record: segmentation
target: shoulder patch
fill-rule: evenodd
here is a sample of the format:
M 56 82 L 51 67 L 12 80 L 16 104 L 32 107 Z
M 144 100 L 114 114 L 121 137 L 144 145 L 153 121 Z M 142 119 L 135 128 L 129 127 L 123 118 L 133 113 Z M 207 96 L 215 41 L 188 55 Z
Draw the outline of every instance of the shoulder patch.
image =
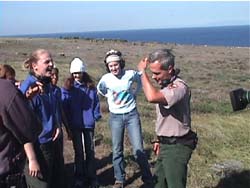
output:
M 168 85 L 168 88 L 171 89 L 177 88 L 179 86 L 176 84 L 172 83 Z

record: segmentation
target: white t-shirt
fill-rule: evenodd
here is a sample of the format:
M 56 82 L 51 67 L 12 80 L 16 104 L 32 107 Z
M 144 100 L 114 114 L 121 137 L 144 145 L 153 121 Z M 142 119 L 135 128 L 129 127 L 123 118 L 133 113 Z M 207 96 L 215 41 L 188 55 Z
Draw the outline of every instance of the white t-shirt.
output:
M 108 73 L 102 76 L 97 86 L 97 89 L 99 93 L 107 98 L 108 103 L 110 112 L 117 114 L 121 114 L 131 112 L 136 106 L 136 97 L 137 93 L 141 90 L 141 81 L 139 72 L 132 70 L 128 70 L 124 71 L 123 69 L 123 75 L 119 78 L 111 73 Z

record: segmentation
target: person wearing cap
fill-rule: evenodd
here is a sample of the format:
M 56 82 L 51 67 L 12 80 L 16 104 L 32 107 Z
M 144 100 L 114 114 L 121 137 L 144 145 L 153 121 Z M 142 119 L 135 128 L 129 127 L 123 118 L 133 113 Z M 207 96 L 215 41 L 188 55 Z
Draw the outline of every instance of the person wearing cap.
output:
M 87 73 L 85 64 L 79 57 L 75 57 L 70 64 L 70 72 L 74 80 L 73 87 L 68 88 L 68 92 L 62 92 L 63 104 L 65 111 L 69 111 L 69 114 L 67 115 L 70 129 L 72 134 L 72 138 L 73 146 L 75 154 L 75 187 L 84 187 L 95 188 L 99 187 L 97 179 L 96 170 L 95 150 L 94 143 L 94 138 L 95 122 L 99 120 L 101 117 L 99 97 L 98 97 L 96 88 L 94 82 L 89 74 Z M 86 161 L 84 161 L 84 151 L 85 149 L 85 155 Z M 67 82 L 70 80 L 66 80 Z
M 108 73 L 102 76 L 97 86 L 98 92 L 107 98 L 110 114 L 110 118 L 109 123 L 111 132 L 112 140 L 113 162 L 115 181 L 113 188 L 123 188 L 125 181 L 124 151 L 124 138 L 125 128 L 127 129 L 130 141 L 132 145 L 133 150 L 133 154 L 136 160 L 140 167 L 142 175 L 142 180 L 144 183 L 144 187 L 151 187 L 152 181 L 152 176 L 146 154 L 145 154 L 143 146 L 143 142 L 141 125 L 139 113 L 138 114 L 136 103 L 136 96 L 141 88 L 140 74 L 136 71 L 132 70 L 124 70 L 125 62 L 120 51 L 114 50 L 112 49 L 106 53 L 106 56 L 104 60 L 105 66 Z M 133 87 L 136 83 L 136 88 Z
M 52 69 L 54 65 L 52 57 L 49 51 L 42 49 L 38 49 L 31 53 L 27 60 L 24 61 L 24 67 L 29 69 L 29 73 L 27 77 L 21 84 L 20 89 L 29 101 L 30 106 L 38 118 L 41 122 L 43 127 L 42 131 L 34 145 L 37 157 L 41 170 L 42 177 L 32 177 L 26 173 L 26 180 L 28 187 L 36 188 L 47 188 L 51 187 L 53 181 L 52 176 L 53 166 L 58 164 L 56 163 L 59 162 L 55 160 L 55 142 L 59 137 L 61 133 L 61 126 L 59 121 L 58 123 L 58 115 L 59 109 L 57 96 L 54 94 L 51 83 L 51 79 Z
M 158 140 L 155 142 L 154 149 L 155 152 L 158 156 L 155 168 L 155 188 L 186 188 L 187 172 L 187 165 L 191 157 L 192 152 L 195 148 L 197 143 L 197 135 L 191 129 L 190 100 L 191 96 L 191 92 L 187 84 L 178 76 L 179 70 L 174 68 L 175 65 L 174 56 L 170 50 L 166 49 L 161 49 L 153 52 L 146 58 L 142 59 L 138 65 L 138 70 L 142 73 L 141 77 L 143 89 L 148 102 L 156 104 L 156 112 L 157 116 L 155 129 Z M 148 65 L 152 73 L 152 77 L 161 87 L 161 89 L 156 88 L 150 81 L 146 71 Z

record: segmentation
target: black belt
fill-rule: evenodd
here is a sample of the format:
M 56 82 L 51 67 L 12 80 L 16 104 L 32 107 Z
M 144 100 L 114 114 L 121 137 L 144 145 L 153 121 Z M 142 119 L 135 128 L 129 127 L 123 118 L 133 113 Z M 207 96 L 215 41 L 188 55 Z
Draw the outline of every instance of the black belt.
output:
M 178 137 L 173 137 L 161 136 L 156 137 L 158 138 L 159 142 L 159 143 L 164 144 L 176 144 L 178 139 Z
M 190 130 L 187 134 L 184 135 L 179 137 L 177 136 L 168 137 L 166 136 L 158 136 L 159 143 L 164 144 L 168 144 L 170 145 L 175 144 L 179 144 L 177 143 L 182 144 L 188 146 L 192 147 L 190 148 L 195 148 L 198 140 L 197 134 L 194 132 Z

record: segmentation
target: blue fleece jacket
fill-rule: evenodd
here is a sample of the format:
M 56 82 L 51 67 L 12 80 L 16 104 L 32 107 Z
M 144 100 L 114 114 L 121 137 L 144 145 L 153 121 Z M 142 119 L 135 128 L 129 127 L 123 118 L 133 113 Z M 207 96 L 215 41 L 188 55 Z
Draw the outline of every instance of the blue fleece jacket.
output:
M 39 136 L 39 141 L 41 144 L 46 143 L 52 140 L 55 130 L 59 125 L 58 118 L 58 100 L 53 91 L 51 84 L 48 84 L 44 86 L 44 93 L 38 94 L 31 99 L 30 102 L 31 107 L 37 116 L 40 121 L 42 122 L 43 128 L 42 132 Z M 25 94 L 29 87 L 34 84 L 37 80 L 37 79 L 34 75 L 29 74 L 27 78 L 23 81 L 21 85 L 20 90 Z
M 62 108 L 61 95 L 61 91 L 60 87 L 54 85 L 50 85 L 52 86 L 53 95 L 56 96 L 57 100 L 57 107 L 58 105 L 56 116 L 57 114 L 57 121 L 60 126 L 62 125 L 62 110 L 61 112 Z
M 101 117 L 100 107 L 100 103 L 99 98 L 97 94 L 97 90 L 88 88 L 85 84 L 82 84 L 78 82 L 74 82 L 74 85 L 72 89 L 68 90 L 67 90 L 63 88 L 61 89 L 62 93 L 62 98 L 63 108 L 66 114 L 71 128 L 95 128 L 95 121 L 98 121 L 102 116 Z
M 62 106 L 68 121 L 70 128 L 82 128 L 83 126 L 83 120 L 82 116 L 83 106 L 84 101 L 83 100 L 85 96 L 86 95 L 77 88 L 73 87 L 69 90 L 67 90 L 63 88 L 61 88 L 62 100 Z

